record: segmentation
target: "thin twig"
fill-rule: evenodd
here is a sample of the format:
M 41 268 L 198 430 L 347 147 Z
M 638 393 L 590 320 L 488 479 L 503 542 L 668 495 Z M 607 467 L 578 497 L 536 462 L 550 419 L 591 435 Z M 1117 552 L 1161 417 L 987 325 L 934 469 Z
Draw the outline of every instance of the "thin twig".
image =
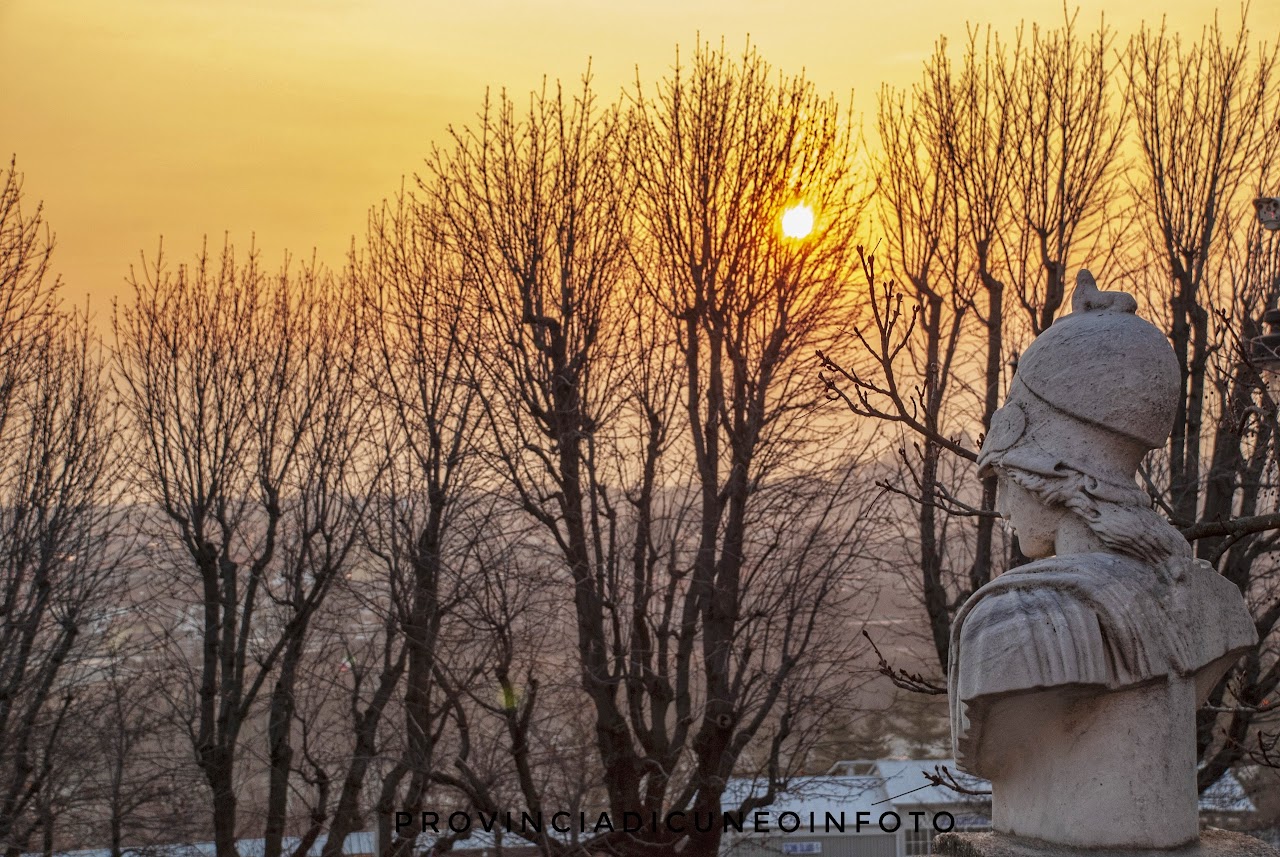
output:
M 921 497 L 883 480 L 879 480 L 874 483 L 885 492 L 901 495 L 920 505 L 936 508 L 951 516 L 960 517 L 984 517 L 998 519 L 1002 517 L 999 513 L 993 510 L 986 510 L 978 508 L 957 499 L 940 485 L 936 486 L 939 494 L 945 502 L 927 501 Z
M 898 669 L 889 664 L 865 629 L 861 633 L 868 641 L 879 660 L 878 669 L 880 673 L 890 679 L 895 686 L 911 692 L 934 695 L 943 695 L 947 693 L 946 687 L 937 685 L 924 677 L 920 674 Z
M 935 765 L 933 774 L 922 772 L 924 777 L 933 785 L 945 787 L 962 794 L 977 796 L 986 796 L 992 794 L 991 790 L 982 790 L 969 788 L 960 784 L 945 765 Z

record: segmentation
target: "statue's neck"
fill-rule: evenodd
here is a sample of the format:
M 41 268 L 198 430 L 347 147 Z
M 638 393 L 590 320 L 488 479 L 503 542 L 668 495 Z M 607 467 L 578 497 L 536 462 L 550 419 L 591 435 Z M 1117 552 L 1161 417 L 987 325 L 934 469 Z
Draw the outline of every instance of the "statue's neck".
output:
M 1055 539 L 1055 555 L 1060 556 L 1085 553 L 1102 552 L 1108 550 L 1101 540 L 1078 514 L 1068 513 L 1063 516 L 1058 526 Z

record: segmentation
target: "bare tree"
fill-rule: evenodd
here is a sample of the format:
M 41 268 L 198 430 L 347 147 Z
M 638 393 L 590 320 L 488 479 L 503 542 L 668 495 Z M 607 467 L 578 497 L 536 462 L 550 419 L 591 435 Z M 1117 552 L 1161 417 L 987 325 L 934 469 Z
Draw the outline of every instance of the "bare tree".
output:
M 1029 322 L 1031 335 L 1048 328 L 1063 306 L 1068 266 L 1086 261 L 1100 269 L 1113 254 L 1127 218 L 1117 216 L 1124 208 L 1123 166 L 1119 151 L 1128 124 L 1124 101 L 1115 90 L 1116 63 L 1109 58 L 1115 35 L 1104 23 L 1084 37 L 1076 30 L 1077 13 L 1070 15 L 1061 28 L 1043 31 L 1033 25 L 1024 57 L 1016 66 L 1018 103 L 1012 117 L 1014 146 L 1011 166 L 1013 187 L 1009 227 L 998 237 L 1007 244 L 1002 253 L 1017 291 L 1017 302 Z
M 688 547 L 673 556 L 672 576 L 661 583 L 664 626 L 655 627 L 654 649 L 640 646 L 631 658 L 641 668 L 627 684 L 634 733 L 664 773 L 633 798 L 620 788 L 619 797 L 649 811 L 662 801 L 709 817 L 719 812 L 726 781 L 750 747 L 756 752 L 762 784 L 741 802 L 743 812 L 769 803 L 794 770 L 786 752 L 804 743 L 797 714 L 836 686 L 817 677 L 831 646 L 825 612 L 853 588 L 852 561 L 861 537 L 853 515 L 861 496 L 852 480 L 855 457 L 818 453 L 825 438 L 811 415 L 821 392 L 812 383 L 807 356 L 826 343 L 846 311 L 847 255 L 865 204 L 854 165 L 859 141 L 849 115 L 802 78 L 779 77 L 749 48 L 739 60 L 700 44 L 689 67 L 680 66 L 649 95 L 638 85 L 634 98 L 632 156 L 637 184 L 634 218 L 642 254 L 638 272 L 651 306 L 666 325 L 668 359 L 678 367 L 673 410 L 664 430 L 672 439 L 667 465 L 688 473 Z M 802 200 L 816 213 L 816 230 L 802 240 L 788 240 L 777 231 L 782 209 Z M 687 836 L 689 853 L 715 854 L 720 836 L 719 826 Z M 681 784 L 668 774 L 686 756 L 689 771 Z M 657 634 L 674 634 L 675 652 L 666 652 Z M 673 703 L 675 731 L 665 727 Z
M 1215 25 L 1189 47 L 1163 30 L 1145 29 L 1131 40 L 1116 71 L 1106 57 L 1111 36 L 1104 28 L 1081 41 L 1070 18 L 1062 30 L 1032 33 L 1030 45 L 1008 57 L 989 51 L 979 60 L 971 42 L 960 75 L 953 77 L 943 55 L 934 56 L 910 106 L 900 95 L 881 102 L 881 126 L 886 152 L 882 191 L 890 240 L 888 268 L 903 284 L 887 283 L 867 253 L 863 269 L 876 297 L 856 334 L 864 362 L 825 361 L 830 389 L 857 413 L 899 425 L 919 439 L 918 465 L 906 455 L 905 487 L 889 486 L 920 504 L 919 550 L 923 596 L 938 654 L 944 656 L 952 611 L 995 570 L 981 563 L 983 523 L 992 517 L 994 494 L 986 489 L 979 501 L 934 476 L 932 449 L 971 460 L 1002 375 L 995 356 L 1016 357 L 1020 341 L 1048 327 L 1061 306 L 1065 268 L 1099 256 L 1122 276 L 1134 276 L 1156 312 L 1163 314 L 1183 374 L 1183 394 L 1168 452 L 1151 456 L 1143 473 L 1154 499 L 1197 546 L 1197 555 L 1215 564 L 1250 597 L 1263 641 L 1217 688 L 1199 718 L 1200 784 L 1206 788 L 1249 750 L 1249 728 L 1280 679 L 1280 669 L 1265 655 L 1277 616 L 1269 559 L 1277 523 L 1268 492 L 1273 485 L 1274 404 L 1262 397 L 1260 379 L 1244 342 L 1257 331 L 1253 318 L 1275 289 L 1273 248 L 1256 227 L 1244 238 L 1234 237 L 1265 164 L 1276 159 L 1276 49 L 1249 54 L 1247 29 L 1227 38 Z M 977 545 L 968 581 L 936 561 L 941 529 L 949 526 L 954 555 L 957 522 L 975 521 Z M 1000 146 L 1003 95 L 1013 92 L 1013 139 L 1003 184 L 990 148 Z M 986 375 L 953 357 L 972 336 L 986 339 Z M 1141 159 L 1127 166 L 1116 154 L 1129 117 L 1136 129 Z M 939 683 L 883 665 L 902 687 L 940 693 Z M 1000 284 L 1012 284 L 1013 315 L 994 304 Z M 1114 215 L 1122 209 L 1140 215 L 1129 231 Z M 1138 253 L 1117 252 L 1125 235 L 1139 248 Z M 973 407 L 974 390 L 983 390 L 983 407 Z
M 160 833 L 167 841 L 188 831 L 164 811 L 180 804 L 185 788 L 200 785 L 192 778 L 184 778 L 181 763 L 175 765 L 168 755 L 174 750 L 169 740 L 179 737 L 167 725 L 164 711 L 150 691 L 156 675 L 147 669 L 149 659 L 118 617 L 112 628 L 113 643 L 103 651 L 101 673 L 95 687 L 94 716 L 85 723 L 87 733 L 77 752 L 83 754 L 90 747 L 93 761 L 87 785 L 96 803 L 94 815 L 104 820 L 102 825 L 91 830 L 106 837 L 106 847 L 113 857 L 124 857 L 127 838 L 137 845 Z
M 620 406 L 619 390 L 628 367 L 618 342 L 624 333 L 616 293 L 626 268 L 625 237 L 613 142 L 623 133 L 616 113 L 601 117 L 586 86 L 581 97 L 567 103 L 562 93 L 535 95 L 523 120 L 505 95 L 496 105 L 486 104 L 479 129 L 458 131 L 453 151 L 437 154 L 425 193 L 437 197 L 482 317 L 484 350 L 473 363 L 485 392 L 481 402 L 500 471 L 515 493 L 520 508 L 542 526 L 562 556 L 571 577 L 581 681 L 595 712 L 595 729 L 611 806 L 630 807 L 616 791 L 639 780 L 624 713 L 620 708 L 608 648 L 604 596 L 600 589 L 610 498 L 598 491 L 591 462 L 598 427 L 612 418 Z M 523 803 L 536 812 L 544 798 L 529 768 L 527 734 L 535 700 L 528 699 L 507 716 Z
M 915 501 L 917 530 L 911 534 L 922 600 L 940 669 L 946 670 L 952 616 L 965 599 L 1004 567 L 1023 561 L 1015 543 L 1001 547 L 997 541 L 994 478 L 982 479 L 980 494 L 973 491 L 975 448 L 1001 399 L 1021 342 L 1049 325 L 1062 305 L 1066 265 L 1109 248 L 1115 232 L 1123 116 L 1113 105 L 1113 65 L 1107 58 L 1112 37 L 1105 27 L 1083 40 L 1069 17 L 1061 28 L 1018 37 L 1012 48 L 972 30 L 958 70 L 953 69 L 944 42 L 926 65 L 924 77 L 910 95 L 885 89 L 880 98 L 881 173 L 879 203 L 888 252 L 861 255 L 872 298 L 852 331 L 858 349 L 846 359 L 824 356 L 829 390 L 856 414 L 901 427 L 900 474 L 884 486 Z M 941 691 L 939 683 L 889 670 L 905 688 Z M 966 359 L 971 349 L 982 352 L 982 360 Z
M 114 455 L 115 421 L 104 380 L 102 362 L 85 320 L 64 312 L 57 303 L 58 282 L 48 273 L 53 241 L 43 225 L 40 207 L 23 210 L 22 178 L 12 162 L 0 181 L 0 845 L 9 856 L 27 849 L 32 832 L 43 826 L 44 844 L 52 848 L 57 793 L 53 783 L 66 780 L 64 738 L 71 723 L 84 714 L 96 623 L 103 619 L 113 593 L 120 557 Z
M 856 224 L 862 198 L 849 180 L 855 141 L 833 102 L 818 98 L 802 79 L 774 84 L 770 70 L 752 53 L 739 64 L 700 48 L 688 79 L 682 69 L 653 96 L 638 90 L 629 111 L 596 108 L 589 84 L 572 100 L 559 90 L 533 95 L 525 112 L 504 96 L 484 109 L 478 128 L 458 131 L 453 149 L 437 153 L 421 189 L 441 211 L 482 325 L 473 364 L 495 464 L 513 501 L 537 527 L 561 570 L 556 585 L 572 595 L 576 671 L 593 721 L 600 794 L 577 793 L 613 814 L 694 811 L 700 830 L 599 831 L 581 843 L 544 835 L 535 839 L 545 853 L 636 853 L 683 842 L 686 854 L 714 854 L 720 838 L 719 813 L 726 782 L 741 766 L 765 777 L 742 809 L 768 804 L 793 771 L 811 735 L 800 714 L 838 686 L 837 665 L 848 654 L 832 624 L 854 585 L 850 574 L 858 533 L 850 456 L 832 455 L 810 413 L 822 395 L 802 365 L 807 349 L 829 334 L 843 300 L 839 249 Z M 572 789 L 572 777 L 549 779 L 532 758 L 551 701 L 529 680 L 527 694 L 499 707 L 473 704 L 505 723 L 522 803 L 536 813 L 556 789 Z M 515 604 L 497 576 L 485 596 L 500 663 L 519 661 L 501 633 Z M 811 240 L 788 242 L 777 229 L 784 207 L 803 198 L 818 211 L 819 230 Z M 462 776 L 454 783 L 478 807 L 490 808 L 494 796 L 477 777 Z M 517 677 L 497 676 L 505 691 Z
M 194 265 L 168 270 L 161 255 L 134 280 L 135 298 L 114 317 L 123 403 L 131 419 L 136 479 L 181 549 L 168 596 L 198 609 L 198 652 L 185 651 L 182 639 L 164 639 L 186 671 L 187 693 L 180 699 L 196 758 L 211 791 L 215 838 L 219 857 L 235 857 L 237 758 L 242 732 L 267 687 L 268 794 L 265 831 L 268 857 L 280 855 L 293 753 L 294 690 L 300 664 L 306 656 L 309 625 L 348 562 L 358 536 L 365 503 L 367 399 L 357 394 L 354 360 L 358 341 L 351 304 L 336 281 L 313 264 L 291 274 L 288 261 L 273 279 L 262 273 L 254 253 L 238 263 L 229 244 L 218 259 L 202 251 Z
M 385 609 L 401 648 L 398 661 L 404 672 L 403 695 L 397 710 L 403 715 L 403 745 L 382 780 L 375 813 L 385 853 L 408 853 L 415 837 L 392 835 L 392 808 L 419 817 L 442 762 L 457 743 L 440 750 L 460 696 L 469 688 L 471 665 L 487 647 L 457 616 L 468 577 L 483 574 L 478 542 L 489 537 L 488 498 L 478 448 L 483 427 L 482 412 L 468 366 L 471 349 L 478 347 L 478 326 L 471 307 L 461 299 L 460 260 L 443 239 L 439 214 L 403 192 L 371 215 L 366 245 L 352 267 L 370 324 L 368 381 L 378 397 L 381 442 L 389 454 L 388 468 L 375 488 L 375 513 L 370 520 L 367 537 L 386 588 Z M 349 776 L 328 848 L 336 848 L 355 815 L 354 777 Z M 365 729 L 377 710 L 371 705 L 366 711 Z
M 1196 555 L 1213 563 L 1252 600 L 1261 643 L 1221 681 L 1198 718 L 1198 750 L 1205 762 L 1198 777 L 1204 789 L 1241 757 L 1259 705 L 1280 685 L 1280 666 L 1265 660 L 1280 612 L 1265 556 L 1274 547 L 1275 516 L 1263 514 L 1275 424 L 1273 412 L 1255 406 L 1260 386 L 1256 368 L 1245 358 L 1233 327 L 1257 312 L 1260 303 L 1242 313 L 1242 302 L 1264 296 L 1275 287 L 1264 274 L 1271 260 L 1256 227 L 1246 242 L 1232 239 L 1266 166 L 1280 156 L 1273 130 L 1280 121 L 1277 47 L 1250 52 L 1245 21 L 1234 36 L 1223 33 L 1215 20 L 1197 42 L 1186 45 L 1164 30 L 1144 29 L 1130 40 L 1125 56 L 1128 93 L 1142 155 L 1130 178 L 1134 198 L 1144 219 L 1145 259 L 1164 276 L 1152 280 L 1152 302 L 1164 315 L 1182 373 L 1182 392 L 1167 455 L 1153 463 L 1149 480 L 1172 521 L 1197 540 Z M 1223 705 L 1229 693 L 1236 705 Z

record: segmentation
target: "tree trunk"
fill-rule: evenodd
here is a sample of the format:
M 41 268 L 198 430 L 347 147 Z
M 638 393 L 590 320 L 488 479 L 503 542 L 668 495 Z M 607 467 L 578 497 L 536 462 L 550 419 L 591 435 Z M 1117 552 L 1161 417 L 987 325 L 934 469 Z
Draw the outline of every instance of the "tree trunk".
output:
M 358 829 L 360 800 L 363 790 L 364 780 L 376 750 L 376 733 L 382 715 L 404 671 L 405 659 L 403 649 L 400 658 L 382 673 L 378 687 L 369 705 L 358 720 L 352 760 L 345 777 L 326 840 L 321 852 L 321 857 L 341 857 L 343 844 L 350 833 Z
M 207 752 L 206 757 L 201 763 L 212 793 L 213 820 L 216 857 L 239 857 L 236 845 L 237 798 L 234 790 L 233 765 L 229 752 L 221 748 L 214 748 Z
M 303 632 L 295 629 L 286 647 L 279 673 L 269 704 L 268 717 L 268 751 L 269 781 L 264 838 L 264 857 L 281 857 L 287 817 L 287 810 L 293 754 L 291 743 L 291 733 L 296 706 L 294 689 L 305 636 Z

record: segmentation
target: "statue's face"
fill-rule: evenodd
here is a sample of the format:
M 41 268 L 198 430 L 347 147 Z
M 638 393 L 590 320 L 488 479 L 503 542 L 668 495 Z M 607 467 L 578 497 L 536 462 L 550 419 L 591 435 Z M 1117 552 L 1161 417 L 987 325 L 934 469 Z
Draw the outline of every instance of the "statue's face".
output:
M 1015 481 L 1002 469 L 996 467 L 998 475 L 997 511 L 1010 522 L 1019 539 L 1019 546 L 1023 554 L 1035 560 L 1054 555 L 1057 532 L 1065 509 L 1047 506 L 1034 495 Z

